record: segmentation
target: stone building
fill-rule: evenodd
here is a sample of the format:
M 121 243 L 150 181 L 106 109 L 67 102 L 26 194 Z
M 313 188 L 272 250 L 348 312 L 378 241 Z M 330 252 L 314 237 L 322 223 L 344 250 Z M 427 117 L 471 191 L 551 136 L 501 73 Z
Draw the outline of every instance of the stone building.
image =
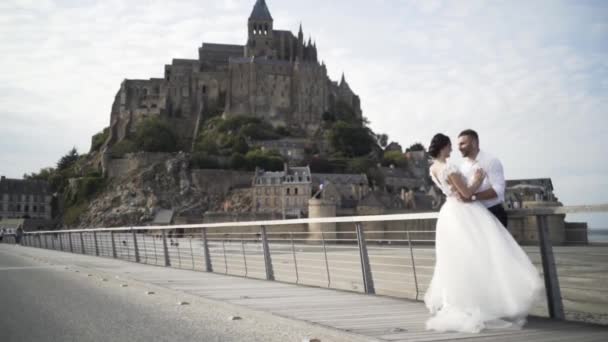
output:
M 149 117 L 163 117 L 174 127 L 185 146 L 189 146 L 198 133 L 200 124 L 207 118 L 218 115 L 229 117 L 240 115 L 254 116 L 266 119 L 276 126 L 295 127 L 312 134 L 319 126 L 323 112 L 330 111 L 338 104 L 349 107 L 361 118 L 360 98 L 353 92 L 343 76 L 339 83 L 329 79 L 326 66 L 319 62 L 316 44 L 309 38 L 305 40 L 301 25 L 297 36 L 289 31 L 275 29 L 273 19 L 264 0 L 257 0 L 247 22 L 248 39 L 245 45 L 203 43 L 199 49 L 198 59 L 175 59 L 164 68 L 164 77 L 145 80 L 123 80 L 111 109 L 110 135 L 106 144 L 110 146 L 122 140 L 135 131 L 138 122 Z
M 366 196 L 370 190 L 367 176 L 364 174 L 336 174 L 314 173 L 312 177 L 313 181 L 313 188 L 315 192 L 322 190 L 326 200 L 336 203 L 338 208 L 354 208 L 360 200 Z
M 554 190 L 552 180 L 549 178 L 539 178 L 537 179 L 528 179 L 508 180 L 506 181 L 505 202 L 507 207 L 516 209 L 525 207 L 525 202 L 558 202 L 557 198 L 554 194 Z
M 526 179 L 506 180 L 505 203 L 506 207 L 510 209 L 528 209 L 554 207 L 559 207 L 563 205 L 554 194 L 554 188 L 551 178 L 538 178 L 536 179 Z M 558 245 L 567 244 L 584 244 L 588 243 L 587 232 L 588 234 L 587 224 L 580 222 L 566 222 L 566 215 L 560 214 L 547 216 L 549 234 L 550 238 L 553 243 Z M 534 244 L 538 243 L 538 224 L 536 216 L 530 216 L 526 217 L 513 217 L 509 219 L 509 224 L 508 228 L 511 233 L 518 242 L 528 244 Z
M 257 168 L 254 175 L 252 188 L 253 208 L 254 212 L 261 213 L 281 213 L 283 218 L 296 217 L 306 217 L 308 212 L 308 201 L 312 195 L 312 188 L 311 175 L 309 167 L 290 167 L 285 164 L 284 170 L 275 172 L 267 171 Z
M 10 179 L 2 176 L 0 180 L 0 219 L 21 218 L 37 218 L 50 220 L 52 217 L 51 203 L 52 195 L 49 184 L 41 180 L 32 180 Z
M 425 178 L 419 177 L 415 177 L 410 171 L 390 166 L 392 167 L 380 167 L 380 171 L 384 178 L 384 187 L 386 192 L 395 194 L 399 194 L 405 191 L 424 192 L 426 189 L 426 185 Z

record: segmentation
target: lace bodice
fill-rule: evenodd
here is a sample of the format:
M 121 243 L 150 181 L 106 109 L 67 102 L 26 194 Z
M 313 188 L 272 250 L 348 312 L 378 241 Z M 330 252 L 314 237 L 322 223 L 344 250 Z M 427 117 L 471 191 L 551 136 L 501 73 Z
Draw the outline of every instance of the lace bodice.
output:
M 430 175 L 433 181 L 447 197 L 456 197 L 456 193 L 452 189 L 448 182 L 448 175 L 455 173 L 460 173 L 459 169 L 454 165 L 448 163 L 439 170 L 437 172 L 437 177 L 430 171 Z

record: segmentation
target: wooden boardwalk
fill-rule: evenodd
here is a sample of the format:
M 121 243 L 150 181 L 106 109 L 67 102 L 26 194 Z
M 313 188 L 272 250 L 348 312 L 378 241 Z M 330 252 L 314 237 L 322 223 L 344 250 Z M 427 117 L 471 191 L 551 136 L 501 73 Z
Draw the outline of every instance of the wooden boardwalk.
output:
M 14 252 L 27 256 L 46 259 L 59 263 L 126 277 L 141 282 L 185 292 L 210 299 L 234 304 L 271 313 L 278 316 L 320 325 L 364 336 L 373 341 L 490 341 L 494 342 L 509 341 L 608 341 L 608 327 L 604 327 L 578 323 L 553 321 L 542 318 L 530 318 L 528 324 L 521 330 L 501 330 L 485 331 L 479 334 L 447 333 L 430 332 L 424 329 L 424 322 L 429 316 L 422 302 L 319 288 L 308 287 L 269 281 L 145 265 L 110 259 L 93 257 L 31 248 L 19 248 Z

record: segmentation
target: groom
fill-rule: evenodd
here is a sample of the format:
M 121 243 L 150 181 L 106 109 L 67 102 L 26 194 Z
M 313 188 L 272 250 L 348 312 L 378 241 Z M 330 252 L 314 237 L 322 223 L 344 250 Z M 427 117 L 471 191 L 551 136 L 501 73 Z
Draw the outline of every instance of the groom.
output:
M 468 129 L 459 134 L 459 149 L 465 159 L 460 168 L 461 173 L 468 179 L 472 179 L 477 168 L 482 168 L 487 175 L 477 192 L 471 199 L 465 201 L 480 201 L 506 228 L 508 221 L 507 214 L 503 206 L 505 189 L 505 181 L 502 163 L 496 158 L 480 150 L 479 145 L 479 136 L 474 130 Z

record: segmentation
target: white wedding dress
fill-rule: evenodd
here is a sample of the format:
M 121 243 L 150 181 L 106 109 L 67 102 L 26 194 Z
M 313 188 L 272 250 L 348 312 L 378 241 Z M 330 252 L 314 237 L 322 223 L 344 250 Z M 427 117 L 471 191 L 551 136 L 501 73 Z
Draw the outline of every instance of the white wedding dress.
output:
M 531 307 L 539 298 L 544 288 L 539 273 L 525 253 L 502 224 L 479 202 L 466 203 L 459 201 L 448 184 L 448 174 L 455 173 L 460 174 L 455 166 L 447 164 L 433 180 L 448 198 L 440 211 L 436 227 L 436 263 L 433 277 L 424 298 L 425 304 L 433 316 L 425 323 L 428 330 L 445 331 L 478 332 L 484 329 L 518 327 L 522 326 Z

